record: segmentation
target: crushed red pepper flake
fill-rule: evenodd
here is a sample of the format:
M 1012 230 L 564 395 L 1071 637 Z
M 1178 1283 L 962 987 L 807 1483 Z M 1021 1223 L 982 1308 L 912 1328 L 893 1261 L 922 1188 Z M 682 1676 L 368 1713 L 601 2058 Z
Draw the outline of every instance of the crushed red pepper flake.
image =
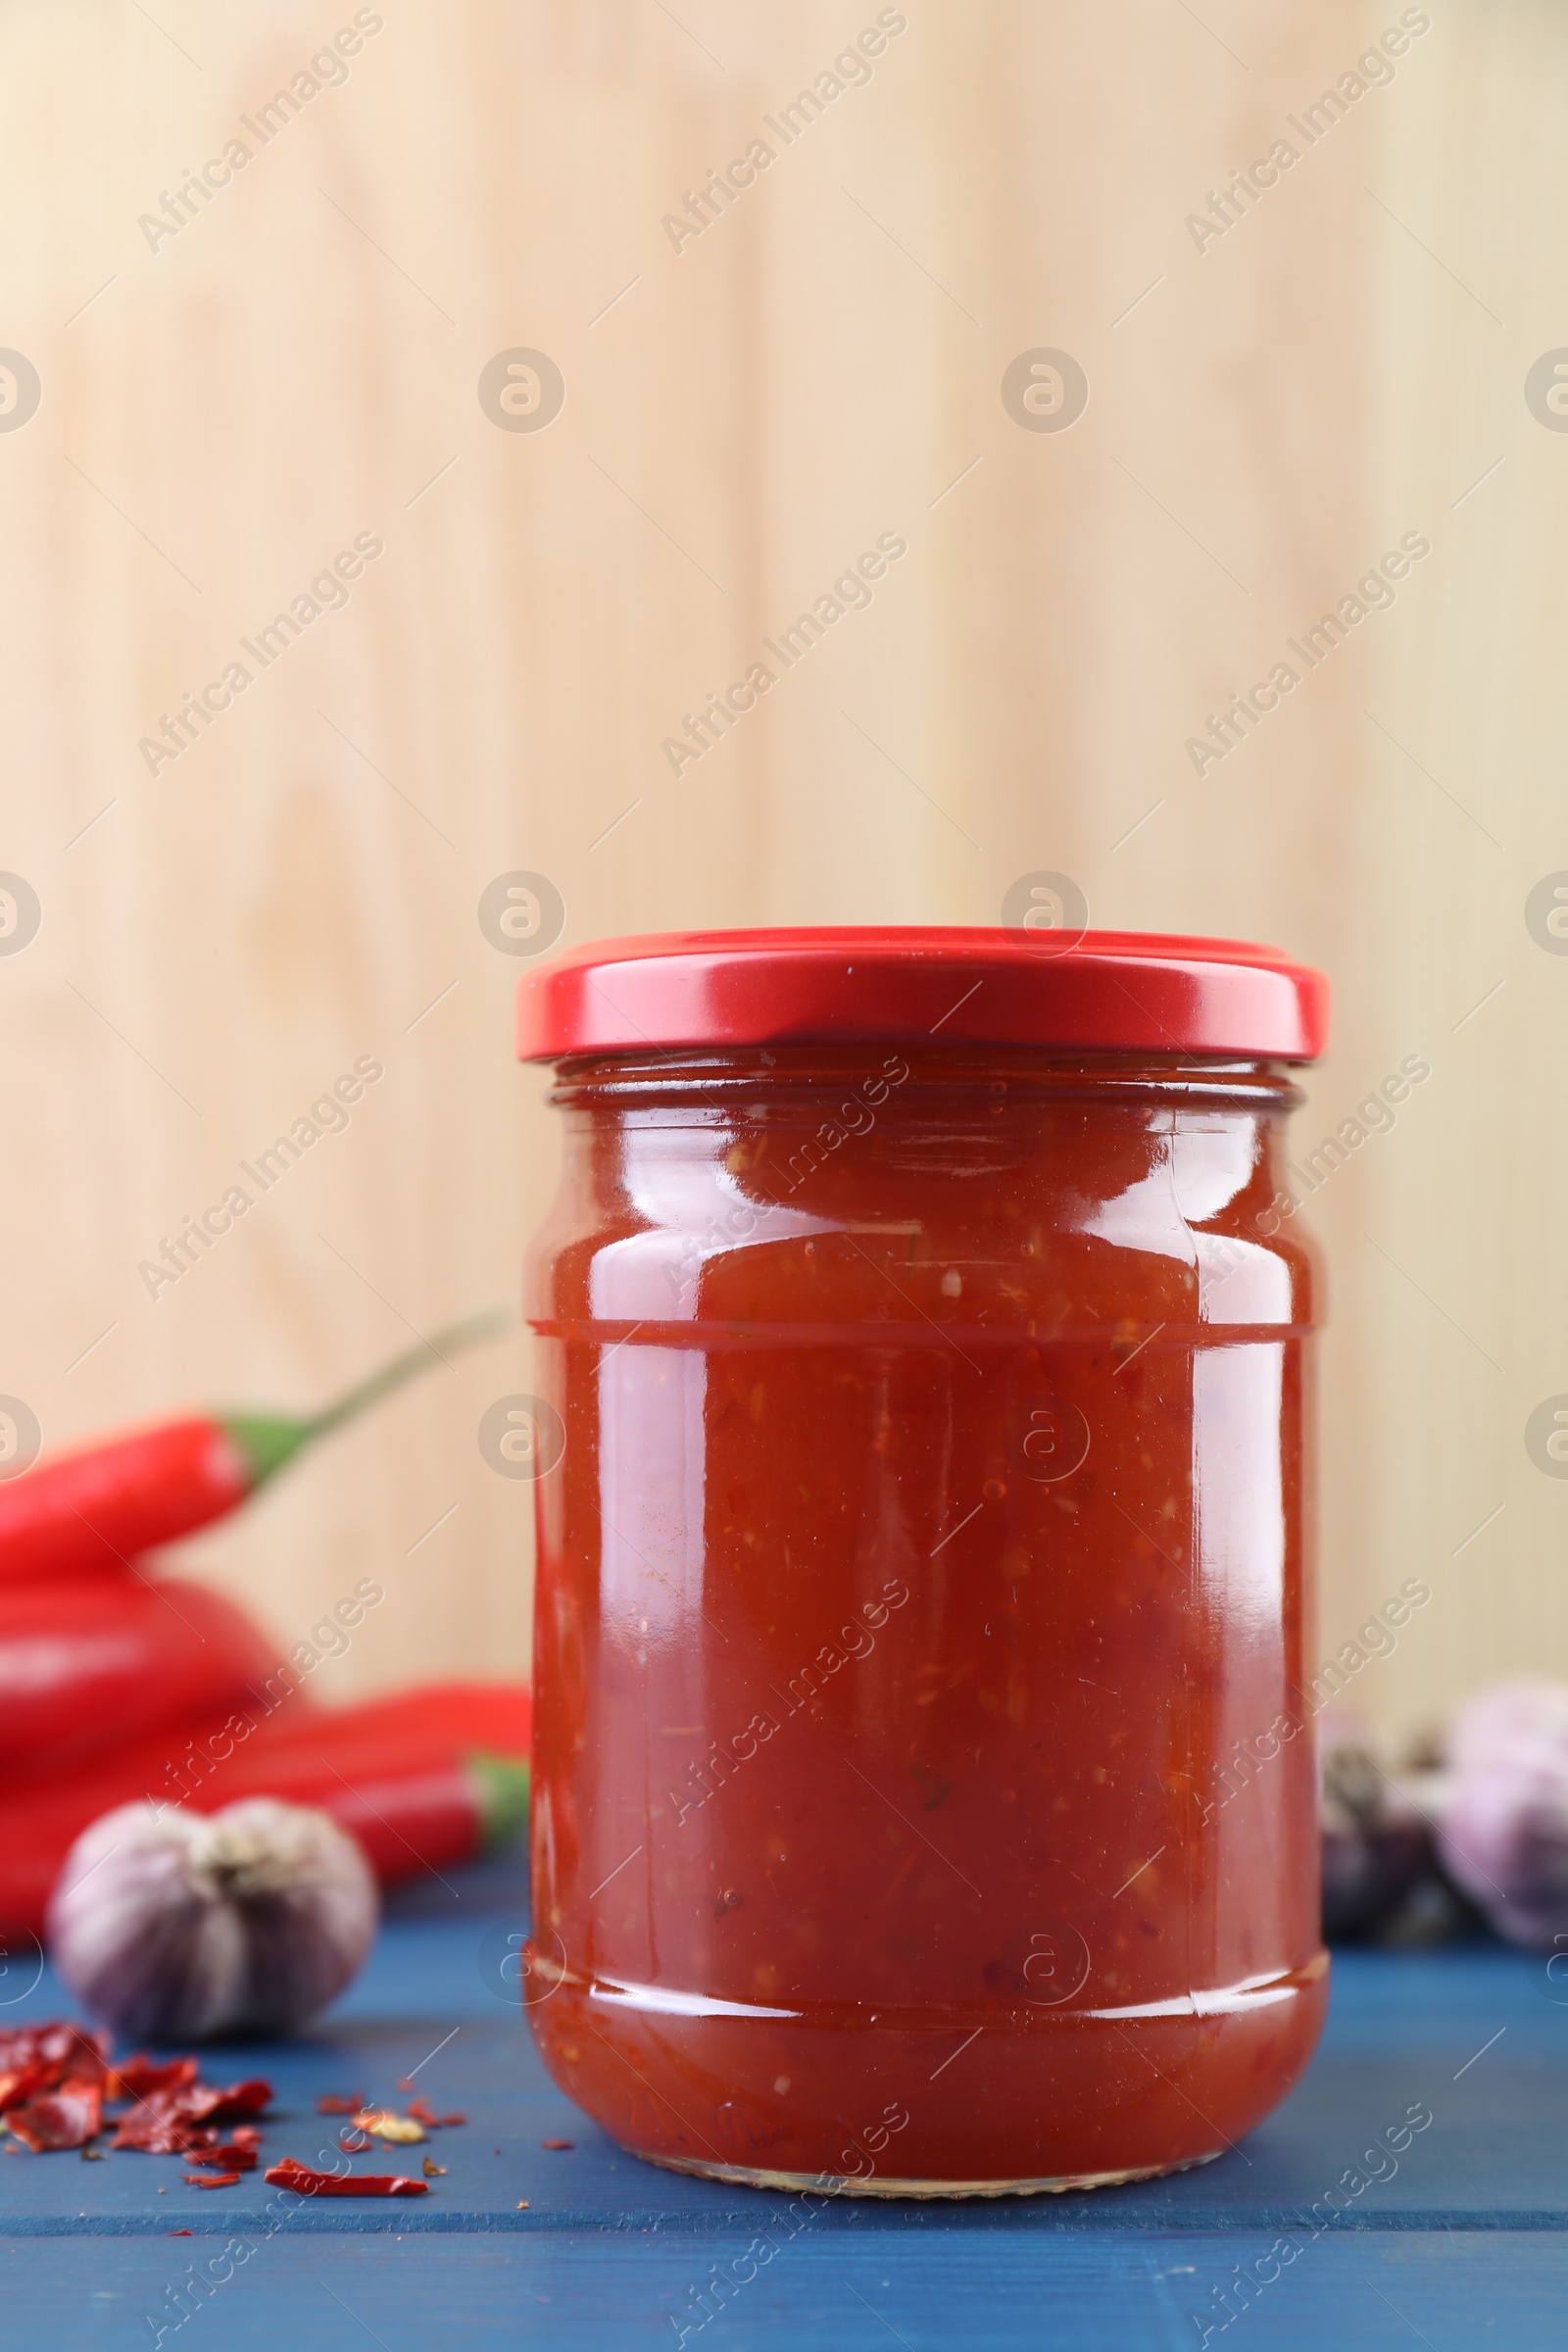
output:
M 219 2089 L 196 2082 L 188 2091 L 175 2094 L 192 2121 L 206 2123 L 235 2121 L 263 2113 L 272 2098 L 271 2084 L 261 2078 L 252 2078 Z
M 111 2101 L 124 2099 L 139 2101 L 163 2091 L 182 2088 L 197 2082 L 200 2062 L 194 2057 L 179 2058 L 159 2064 L 146 2053 L 140 2053 L 109 2069 L 105 2079 L 104 2098 Z
M 451 2128 L 466 2124 L 468 2119 L 466 2114 L 455 2113 L 442 2116 L 435 2113 L 429 2106 L 427 2101 L 421 2096 L 411 2101 L 407 2112 L 410 2117 L 429 2129 L 442 2128 Z
M 104 2128 L 104 2103 L 133 2102 L 118 2121 L 111 2146 L 185 2156 L 191 2163 L 238 2175 L 254 2167 L 261 2131 L 243 2119 L 262 2113 L 271 2101 L 271 2085 L 258 2077 L 223 2086 L 200 2082 L 198 2058 L 187 2056 L 158 2062 L 144 2051 L 113 2064 L 109 2033 L 60 2021 L 0 2032 L 0 2110 L 10 2131 L 7 2153 L 75 2151 L 92 2161 L 108 2152 L 88 2145 Z M 232 2126 L 230 2141 L 223 2145 L 220 2125 Z
M 573 2150 L 575 2143 L 564 2138 L 543 2139 L 539 2144 L 542 2149 L 552 2151 L 563 2151 L 569 2152 Z
M 427 2181 L 400 2176 L 342 2176 L 313 2170 L 290 2158 L 284 2158 L 268 2169 L 264 2177 L 270 2184 L 288 2188 L 302 2195 L 329 2195 L 363 2197 L 420 2195 L 428 2193 Z
M 364 2094 L 357 2092 L 353 2094 L 324 2093 L 317 2100 L 317 2112 L 323 2115 L 352 2115 L 361 2111 L 366 2103 Z
M 222 2087 L 193 2082 L 177 2088 L 159 2091 L 138 2102 L 120 2123 L 113 2146 L 138 2148 L 151 2153 L 185 2153 L 194 2147 L 214 2145 L 220 2134 L 210 2127 L 259 2114 L 271 2102 L 271 2085 L 262 2079 L 252 2079 Z
M 52 2076 L 51 2088 L 67 2079 L 101 2080 L 107 2071 L 111 2041 L 107 2032 L 86 2030 L 69 2022 L 54 2022 L 41 2025 L 15 2028 L 0 2033 L 0 2077 L 13 2070 L 44 2069 Z
M 194 2082 L 177 2089 L 161 2091 L 137 2103 L 120 2122 L 113 2146 L 136 2148 L 148 2153 L 184 2154 L 197 2147 L 212 2147 L 220 2136 L 214 2126 L 259 2113 L 271 2101 L 271 2085 L 258 2078 L 220 2087 Z
M 102 2128 L 102 2095 L 100 2082 L 75 2081 L 65 2083 L 59 2090 L 34 2095 L 26 2104 L 10 2108 L 6 2120 L 11 2133 L 35 2153 L 84 2148 Z
M 186 2174 L 182 2176 L 185 2184 L 198 2189 L 216 2189 L 233 2186 L 241 2180 L 241 2175 L 236 2170 L 213 2174 Z
M 15 2107 L 24 2105 L 34 2092 L 48 2088 L 50 2082 L 50 2071 L 46 2068 L 22 2066 L 9 2069 L 0 2077 L 0 2116 Z
M 216 2134 L 191 2127 L 179 2119 L 150 2108 L 139 2108 L 121 2120 L 110 2145 L 113 2150 L 131 2149 L 154 2155 L 187 2155 L 194 2149 L 213 2144 Z
M 256 2169 L 259 2159 L 253 2141 L 236 2141 L 225 2144 L 221 2143 L 192 2152 L 189 2159 L 193 2166 L 237 2174 Z
M 104 2032 L 89 2032 L 70 2022 L 56 2022 L 0 2032 L 0 2113 L 6 2116 L 15 2140 L 37 2153 L 82 2148 L 102 2129 L 102 2108 L 111 2038 Z

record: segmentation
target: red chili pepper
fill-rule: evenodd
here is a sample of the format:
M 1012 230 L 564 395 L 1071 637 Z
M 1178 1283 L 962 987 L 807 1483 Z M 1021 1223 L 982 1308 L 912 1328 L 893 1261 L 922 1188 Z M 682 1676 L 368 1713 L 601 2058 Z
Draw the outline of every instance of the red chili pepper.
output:
M 345 1774 L 405 1770 L 416 1764 L 433 1765 L 471 1751 L 491 1751 L 507 1757 L 526 1756 L 530 1747 L 531 1700 L 527 1685 L 501 1682 L 422 1684 L 346 1708 L 337 1708 L 303 1719 L 280 1713 L 257 1726 L 278 1747 L 319 1748 L 328 1740 L 333 1761 Z M 235 1748 L 234 1764 L 255 1747 L 252 1740 Z
M 383 1884 L 461 1863 L 509 1840 L 526 1818 L 530 1700 L 523 1686 L 446 1685 L 412 1690 L 361 1707 L 262 1721 L 242 1739 L 235 1732 L 241 1717 L 160 1731 L 113 1757 L 66 1775 L 10 1787 L 0 1798 L 0 1933 L 39 1933 L 54 1881 L 75 1837 L 103 1814 L 126 1802 L 187 1803 L 209 1813 L 242 1797 L 265 1794 L 321 1808 L 357 1837 Z
M 312 2170 L 287 2157 L 266 2171 L 264 2178 L 269 2183 L 292 2189 L 303 2195 L 324 2195 L 370 2197 L 420 2195 L 428 2193 L 428 2181 L 398 2176 L 341 2176 Z
M 500 1318 L 488 1313 L 446 1328 L 307 1420 L 243 1414 L 183 1419 L 54 1460 L 0 1485 L 0 1578 L 23 1580 L 127 1566 L 131 1560 L 227 1513 L 314 1439 L 335 1429 L 420 1370 L 500 1328 Z
M 236 1706 L 275 1669 L 277 1659 L 261 1633 L 235 1605 L 207 1587 L 173 1579 L 153 1585 L 117 1572 L 43 1584 L 0 1585 L 0 1772 L 53 1773 L 106 1747 L 119 1746 L 160 1724 Z

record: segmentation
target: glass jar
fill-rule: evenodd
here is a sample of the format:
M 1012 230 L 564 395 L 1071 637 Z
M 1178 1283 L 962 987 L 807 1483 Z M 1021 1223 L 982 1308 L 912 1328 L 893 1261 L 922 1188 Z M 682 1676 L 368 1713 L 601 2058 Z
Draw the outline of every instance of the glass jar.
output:
M 1199 2164 L 1231 2146 L 1286 2095 L 1311 2056 L 1326 2005 L 1313 1752 L 1305 1702 L 1313 1257 L 1286 1213 L 1281 1131 L 1298 1096 L 1286 1067 L 1321 1050 L 1327 986 L 1268 951 L 1206 941 L 970 931 L 687 934 L 585 949 L 523 983 L 521 1053 L 554 1061 L 566 1137 L 562 1189 L 527 1271 L 542 1401 L 564 1441 L 537 1485 L 533 1932 L 525 1988 L 536 2042 L 556 2082 L 624 2147 L 667 2166 L 750 2183 L 952 2196 L 1097 2185 Z

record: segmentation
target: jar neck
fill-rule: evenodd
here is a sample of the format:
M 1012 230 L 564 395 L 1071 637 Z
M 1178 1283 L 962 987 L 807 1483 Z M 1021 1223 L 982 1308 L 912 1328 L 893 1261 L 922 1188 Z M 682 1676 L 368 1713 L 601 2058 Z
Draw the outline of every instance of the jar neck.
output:
M 558 1063 L 549 1102 L 565 1109 L 718 1110 L 748 1102 L 853 1101 L 887 1102 L 895 1093 L 903 1106 L 956 1112 L 963 1107 L 1109 1102 L 1232 1109 L 1242 1113 L 1288 1113 L 1304 1100 L 1287 1065 L 1259 1057 L 1061 1052 L 1013 1046 L 873 1043 L 707 1049 L 571 1056 Z

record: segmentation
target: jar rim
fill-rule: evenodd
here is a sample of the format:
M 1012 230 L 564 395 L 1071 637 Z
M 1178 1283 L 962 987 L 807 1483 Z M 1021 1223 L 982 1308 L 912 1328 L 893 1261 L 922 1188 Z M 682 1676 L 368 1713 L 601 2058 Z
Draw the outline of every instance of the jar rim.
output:
M 1033 930 L 1022 925 L 798 927 L 672 932 L 591 942 L 522 976 L 517 993 L 517 1053 L 520 1059 L 552 1061 L 570 1054 L 728 1046 L 944 1043 L 1260 1057 L 1298 1063 L 1317 1058 L 1327 1042 L 1331 987 L 1325 975 L 1264 945 L 1216 938 L 1066 928 Z

